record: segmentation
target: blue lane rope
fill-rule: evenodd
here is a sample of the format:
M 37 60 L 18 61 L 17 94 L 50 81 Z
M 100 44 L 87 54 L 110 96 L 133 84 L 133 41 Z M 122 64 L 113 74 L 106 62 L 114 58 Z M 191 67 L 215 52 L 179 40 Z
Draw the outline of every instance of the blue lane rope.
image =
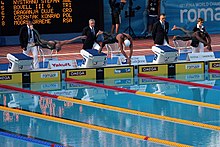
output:
M 0 135 L 3 136 L 12 138 L 25 141 L 28 142 L 30 142 L 46 146 L 53 147 L 65 147 L 62 145 L 56 144 L 45 141 L 39 140 L 40 139 L 30 138 L 16 134 L 9 133 L 0 131 Z

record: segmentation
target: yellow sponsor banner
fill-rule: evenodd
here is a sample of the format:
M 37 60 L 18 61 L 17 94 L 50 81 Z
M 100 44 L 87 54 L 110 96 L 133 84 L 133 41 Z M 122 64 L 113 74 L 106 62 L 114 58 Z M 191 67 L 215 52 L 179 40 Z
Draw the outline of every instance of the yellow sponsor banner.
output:
M 66 70 L 66 78 L 71 78 L 81 80 L 87 80 L 92 79 L 90 80 L 95 79 L 96 79 L 96 70 L 95 68 L 93 69 L 80 69 Z
M 208 63 L 209 67 L 208 65 L 209 69 L 217 70 L 220 70 L 220 61 L 211 61 Z
M 177 63 L 175 64 L 176 74 L 196 74 L 201 73 L 201 74 L 205 72 L 204 66 L 204 62 L 191 62 L 187 63 Z
M 138 73 L 140 73 L 152 75 L 159 75 L 164 76 L 168 75 L 168 65 L 166 64 L 157 64 L 159 65 L 155 64 L 151 64 L 153 65 L 144 65 L 138 66 Z
M 7 73 L 9 74 L 3 73 L 5 74 L 1 73 L 0 74 L 0 83 L 3 84 L 11 84 L 18 83 L 22 83 L 22 73 Z
M 113 78 L 111 79 L 118 78 L 130 78 L 134 77 L 134 67 L 132 66 L 126 66 L 120 67 L 120 66 L 118 67 L 110 67 L 104 68 L 104 79 Z
M 56 82 L 61 81 L 61 71 L 60 70 L 56 71 L 36 71 L 29 73 L 32 75 L 30 76 L 31 78 L 30 82 L 32 83 L 39 82 Z

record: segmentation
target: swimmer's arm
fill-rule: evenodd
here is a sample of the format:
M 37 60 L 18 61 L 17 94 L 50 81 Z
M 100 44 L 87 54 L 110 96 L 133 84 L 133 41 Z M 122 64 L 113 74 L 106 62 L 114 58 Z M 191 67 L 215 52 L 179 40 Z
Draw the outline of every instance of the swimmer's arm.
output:
M 130 43 L 129 49 L 130 47 L 130 51 L 129 58 L 131 58 L 133 53 L 133 41 L 131 36 L 129 34 L 128 39 L 129 39 L 131 44 Z
M 128 57 L 123 48 L 122 39 L 120 38 L 118 42 L 121 53 L 125 56 L 126 59 L 128 59 Z
M 75 41 L 75 40 L 82 39 L 86 39 L 86 38 L 85 34 L 84 36 L 79 36 L 69 40 L 60 41 L 60 45 L 63 46 L 61 45 L 69 44 Z

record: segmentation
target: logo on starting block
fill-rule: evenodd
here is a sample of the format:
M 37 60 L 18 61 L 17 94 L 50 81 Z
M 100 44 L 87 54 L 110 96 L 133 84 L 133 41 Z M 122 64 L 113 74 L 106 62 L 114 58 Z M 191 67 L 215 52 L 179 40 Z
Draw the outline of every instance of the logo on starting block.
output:
M 131 59 L 131 65 L 133 65 L 146 64 L 147 62 L 145 56 L 132 56 Z M 124 56 L 120 56 L 119 59 L 119 63 L 120 65 L 127 64 L 127 60 Z
M 215 56 L 213 52 L 203 52 L 199 53 L 189 53 L 187 59 L 190 61 L 204 61 L 215 60 Z
M 69 69 L 73 68 L 77 66 L 76 60 L 61 60 L 55 61 L 51 60 L 50 62 L 49 60 L 48 67 L 50 69 Z

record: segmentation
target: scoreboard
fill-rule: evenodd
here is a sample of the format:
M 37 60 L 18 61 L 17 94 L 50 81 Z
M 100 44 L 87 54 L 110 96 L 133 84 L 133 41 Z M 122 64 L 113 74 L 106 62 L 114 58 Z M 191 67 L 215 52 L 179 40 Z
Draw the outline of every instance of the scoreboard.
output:
M 94 18 L 96 21 L 96 26 L 103 28 L 103 0 L 0 0 L 0 5 L 1 9 L 0 16 L 0 35 L 5 36 L 18 35 L 21 26 L 26 24 L 26 20 L 29 18 L 33 18 L 34 27 L 42 34 L 63 33 L 77 33 L 82 32 L 83 27 L 87 26 L 89 18 Z

